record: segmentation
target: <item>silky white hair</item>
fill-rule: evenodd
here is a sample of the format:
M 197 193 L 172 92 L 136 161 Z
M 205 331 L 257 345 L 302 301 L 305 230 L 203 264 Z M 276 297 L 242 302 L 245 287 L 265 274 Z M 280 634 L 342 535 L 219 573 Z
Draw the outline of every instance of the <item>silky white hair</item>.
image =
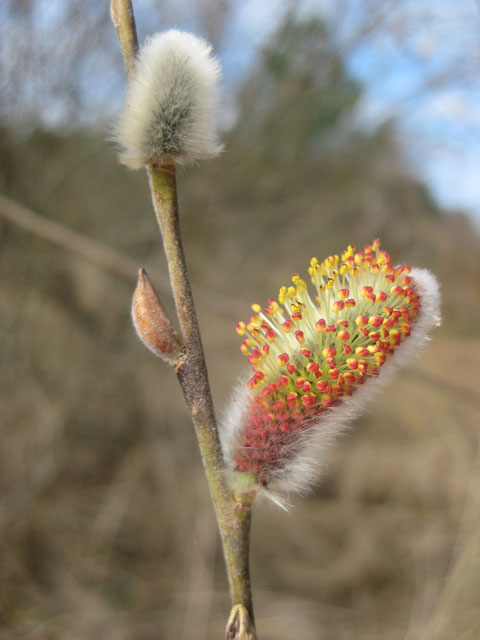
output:
M 331 408 L 313 419 L 300 434 L 295 434 L 298 439 L 292 446 L 292 453 L 287 462 L 283 463 L 265 488 L 257 486 L 257 492 L 264 495 L 283 508 L 287 504 L 285 494 L 295 493 L 306 494 L 318 478 L 325 463 L 325 453 L 337 435 L 343 432 L 352 420 L 358 417 L 379 391 L 382 385 L 389 381 L 397 368 L 406 364 L 429 339 L 430 329 L 441 324 L 440 309 L 440 290 L 438 282 L 433 274 L 423 269 L 412 269 L 410 276 L 420 296 L 421 307 L 417 316 L 411 327 L 411 334 L 400 343 L 393 354 L 380 369 L 378 376 L 368 378 L 362 386 L 355 390 L 352 396 L 345 398 L 340 405 Z M 249 404 L 250 391 L 243 380 L 234 392 L 221 424 L 220 434 L 225 457 L 229 468 L 233 471 L 235 467 L 234 456 L 237 451 L 239 440 L 245 425 Z
M 215 115 L 218 103 L 218 83 L 221 73 L 220 65 L 212 53 L 212 47 L 205 41 L 191 34 L 175 30 L 171 30 L 148 38 L 137 57 L 134 76 L 129 85 L 125 104 L 116 127 L 116 137 L 123 148 L 120 158 L 123 163 L 133 168 L 139 168 L 147 164 L 160 163 L 166 159 L 172 159 L 179 164 L 187 164 L 197 159 L 215 156 L 223 149 L 217 138 Z

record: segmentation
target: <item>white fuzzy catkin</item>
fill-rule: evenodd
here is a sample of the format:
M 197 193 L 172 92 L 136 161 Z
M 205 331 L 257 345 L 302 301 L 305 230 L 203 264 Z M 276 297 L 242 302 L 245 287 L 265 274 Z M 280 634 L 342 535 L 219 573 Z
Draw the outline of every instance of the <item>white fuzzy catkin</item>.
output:
M 171 30 L 149 38 L 141 49 L 136 60 L 135 74 L 129 85 L 126 101 L 116 129 L 116 137 L 124 149 L 120 159 L 126 165 L 135 168 L 172 159 L 179 164 L 187 164 L 198 159 L 215 156 L 222 150 L 217 138 L 215 114 L 218 102 L 218 83 L 221 71 L 218 61 L 212 54 L 212 48 L 207 42 L 191 34 L 175 30 Z
M 357 418 L 378 393 L 381 387 L 390 380 L 396 369 L 406 364 L 429 339 L 429 333 L 433 327 L 440 325 L 440 288 L 437 280 L 429 271 L 422 269 L 412 269 L 410 274 L 421 299 L 420 311 L 412 326 L 411 334 L 396 348 L 394 353 L 381 368 L 380 375 L 370 378 L 349 397 L 345 398 L 341 404 L 329 409 L 313 420 L 309 427 L 302 432 L 294 446 L 294 453 L 285 465 L 279 468 L 277 476 L 265 487 L 256 486 L 256 490 L 284 509 L 287 502 L 284 495 L 292 493 L 306 494 L 318 478 L 325 463 L 325 453 L 337 435 L 341 434 L 353 419 Z M 249 390 L 243 380 L 237 387 L 225 413 L 220 432 L 223 450 L 228 465 L 233 470 L 235 466 L 234 457 L 248 410 Z

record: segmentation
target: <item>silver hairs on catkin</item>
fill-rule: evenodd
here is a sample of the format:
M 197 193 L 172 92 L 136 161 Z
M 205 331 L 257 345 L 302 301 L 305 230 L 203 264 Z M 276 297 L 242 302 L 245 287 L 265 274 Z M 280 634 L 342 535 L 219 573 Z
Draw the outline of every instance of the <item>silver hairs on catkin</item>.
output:
M 170 159 L 179 164 L 187 164 L 199 159 L 217 155 L 222 148 L 217 139 L 215 112 L 218 104 L 218 83 L 221 72 L 219 63 L 213 55 L 211 46 L 203 40 L 191 34 L 175 30 L 171 30 L 149 38 L 141 49 L 136 60 L 135 75 L 129 86 L 125 105 L 119 119 L 116 130 L 116 136 L 123 149 L 120 159 L 125 164 L 133 168 L 139 168 L 148 164 L 160 163 Z

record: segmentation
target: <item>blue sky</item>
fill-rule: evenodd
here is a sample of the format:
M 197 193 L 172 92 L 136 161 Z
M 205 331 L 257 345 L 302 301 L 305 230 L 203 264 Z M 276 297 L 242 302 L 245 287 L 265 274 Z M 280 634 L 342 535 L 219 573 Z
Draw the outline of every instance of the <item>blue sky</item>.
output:
M 447 207 L 465 209 L 480 227 L 480 4 L 473 0 L 404 0 L 394 3 L 381 3 L 388 9 L 380 14 L 381 26 L 366 38 L 355 39 L 355 35 L 368 18 L 365 2 L 350 0 L 342 5 L 343 16 L 338 15 L 338 3 L 333 0 L 305 0 L 297 4 L 304 15 L 321 14 L 331 20 L 334 39 L 341 48 L 348 42 L 347 64 L 351 73 L 365 85 L 365 92 L 359 111 L 359 122 L 366 127 L 378 124 L 388 118 L 394 117 L 398 125 L 399 137 L 413 171 L 417 172 L 426 182 L 439 203 Z M 247 0 L 239 5 L 230 24 L 229 45 L 223 53 L 225 67 L 233 72 L 234 77 L 245 74 L 253 63 L 258 50 L 278 24 L 283 13 L 291 5 L 287 1 L 264 0 L 261 4 L 254 0 Z

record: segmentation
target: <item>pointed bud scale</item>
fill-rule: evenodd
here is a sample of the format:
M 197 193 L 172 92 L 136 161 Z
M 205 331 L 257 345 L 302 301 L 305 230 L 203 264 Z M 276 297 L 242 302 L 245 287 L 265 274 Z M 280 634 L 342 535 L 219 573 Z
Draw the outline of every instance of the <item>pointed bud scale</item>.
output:
M 182 341 L 172 324 L 145 270 L 141 269 L 138 275 L 138 280 L 132 302 L 132 318 L 137 334 L 144 344 L 156 355 L 172 366 L 176 365 L 182 350 Z
M 341 255 L 331 256 L 322 263 L 313 258 L 308 270 L 317 293 L 311 296 L 304 281 L 296 273 L 292 278 L 293 286 L 281 287 L 277 307 L 271 299 L 268 308 L 276 310 L 252 321 L 252 326 L 239 323 L 236 330 L 246 335 L 240 350 L 256 362 L 253 377 L 235 398 L 222 437 L 222 444 L 234 477 L 248 472 L 258 490 L 279 500 L 277 492 L 304 492 L 316 478 L 324 449 L 347 422 L 358 414 L 368 398 L 377 388 L 377 382 L 413 353 L 426 341 L 428 332 L 439 322 L 439 288 L 435 279 L 428 271 L 393 266 L 388 255 L 376 240 L 361 252 L 350 246 Z M 264 347 L 272 334 L 275 338 L 267 351 Z

